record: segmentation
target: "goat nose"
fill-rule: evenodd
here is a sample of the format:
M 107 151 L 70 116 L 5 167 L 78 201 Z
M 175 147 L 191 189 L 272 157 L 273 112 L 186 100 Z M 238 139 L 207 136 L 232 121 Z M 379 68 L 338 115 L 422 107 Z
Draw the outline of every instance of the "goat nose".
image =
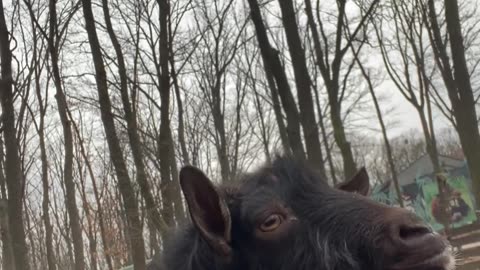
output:
M 414 244 L 419 241 L 428 236 L 433 232 L 430 228 L 423 224 L 404 224 L 399 227 L 398 234 L 400 240 L 403 241 L 406 245 Z
M 430 244 L 433 239 L 434 242 L 436 237 L 433 233 L 432 229 L 428 226 L 421 222 L 417 221 L 418 222 L 403 222 L 396 224 L 392 226 L 391 236 L 394 243 L 400 247 L 409 248 L 420 248 Z

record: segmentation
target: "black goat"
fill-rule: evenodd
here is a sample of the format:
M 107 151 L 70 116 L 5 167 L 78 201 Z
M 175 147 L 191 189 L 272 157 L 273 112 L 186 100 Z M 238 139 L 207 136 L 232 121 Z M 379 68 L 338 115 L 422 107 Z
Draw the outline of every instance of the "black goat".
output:
M 377 203 L 365 197 L 369 190 L 369 178 L 364 168 L 352 179 L 332 189 L 313 169 L 303 163 L 287 157 L 278 157 L 273 162 L 246 176 L 233 187 L 215 187 L 203 172 L 194 167 L 188 166 L 182 169 L 180 175 L 181 186 L 189 208 L 192 224 L 181 230 L 166 247 L 164 254 L 154 259 L 149 269 L 154 270 L 341 270 L 381 270 L 385 269 L 412 270 L 452 270 L 455 264 L 447 242 L 436 234 L 415 215 L 406 210 Z

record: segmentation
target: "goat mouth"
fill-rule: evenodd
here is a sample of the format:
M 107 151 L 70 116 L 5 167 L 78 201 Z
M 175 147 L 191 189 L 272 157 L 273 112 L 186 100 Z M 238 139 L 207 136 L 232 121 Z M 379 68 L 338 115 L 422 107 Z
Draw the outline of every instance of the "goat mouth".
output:
M 391 268 L 393 270 L 454 270 L 456 265 L 454 256 L 450 248 L 446 247 L 443 251 L 432 256 L 426 258 L 420 261 L 413 262 L 407 260 Z

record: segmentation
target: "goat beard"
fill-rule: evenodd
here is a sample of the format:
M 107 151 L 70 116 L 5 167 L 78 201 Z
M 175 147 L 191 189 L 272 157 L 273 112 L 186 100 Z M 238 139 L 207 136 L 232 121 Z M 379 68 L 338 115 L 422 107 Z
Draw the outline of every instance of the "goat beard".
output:
M 331 270 L 379 270 L 383 268 L 380 265 L 379 260 L 375 262 L 370 254 L 363 251 L 369 250 L 356 244 L 352 247 L 352 240 L 342 239 L 333 239 L 326 236 L 320 232 L 318 232 L 307 238 L 298 239 L 297 244 L 291 249 L 294 254 L 293 259 L 283 265 L 289 265 L 284 269 L 312 270 L 310 269 Z

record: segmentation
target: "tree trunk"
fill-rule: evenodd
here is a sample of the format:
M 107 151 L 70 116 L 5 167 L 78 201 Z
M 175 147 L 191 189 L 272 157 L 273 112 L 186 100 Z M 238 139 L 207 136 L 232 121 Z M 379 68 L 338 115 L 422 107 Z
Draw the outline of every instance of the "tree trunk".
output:
M 170 2 L 167 0 L 163 0 L 165 3 L 163 16 L 167 22 L 168 28 L 168 50 L 169 52 L 168 61 L 171 65 L 171 71 L 168 75 L 172 78 L 175 92 L 177 96 L 177 100 L 179 115 L 179 119 L 178 136 L 180 145 L 182 150 L 182 154 L 185 164 L 190 164 L 189 156 L 186 145 L 184 130 L 184 124 L 182 100 L 180 94 L 180 89 L 178 81 L 178 76 L 176 72 L 175 65 L 174 52 L 172 23 L 170 11 Z M 177 221 L 187 217 L 187 209 L 184 208 L 182 193 L 179 180 L 179 174 L 175 154 L 175 144 L 172 133 L 170 131 L 170 158 L 172 179 L 173 179 L 175 186 L 175 191 L 174 208 Z M 164 65 L 168 67 L 168 64 Z
M 45 228 L 45 237 L 46 251 L 48 270 L 56 270 L 55 257 L 53 247 L 53 228 L 50 220 L 49 205 L 49 191 L 48 162 L 46 151 L 44 122 L 44 109 L 42 105 L 40 105 L 41 117 L 39 127 L 39 141 L 41 161 L 42 163 L 41 168 L 42 174 L 43 198 L 42 202 L 43 220 Z M 41 104 L 42 102 L 40 95 L 39 85 L 37 85 L 37 91 L 39 98 L 39 103 Z
M 97 244 L 95 228 L 95 216 L 96 215 L 92 214 L 90 205 L 88 202 L 86 189 L 85 178 L 83 171 L 82 165 L 79 158 L 80 154 L 77 152 L 76 159 L 77 167 L 79 168 L 80 190 L 80 196 L 81 194 L 83 208 L 85 212 L 86 224 L 87 229 L 86 230 L 89 245 L 90 261 L 90 270 L 98 270 L 98 261 Z
M 40 253 L 39 249 L 36 246 L 36 244 L 33 237 L 33 232 L 30 230 L 29 232 L 28 229 L 26 235 L 29 241 L 29 246 L 31 249 L 30 259 L 31 265 L 38 265 L 37 262 L 37 253 Z M 32 228 L 32 224 L 30 218 L 31 218 L 31 214 L 29 214 L 27 202 L 29 200 L 23 200 L 24 207 L 25 211 L 25 224 L 26 228 Z
M 134 161 L 136 169 L 136 178 L 139 185 L 141 193 L 145 201 L 146 209 L 149 218 L 152 220 L 155 227 L 163 236 L 167 228 L 161 216 L 152 194 L 150 186 L 148 182 L 144 161 L 144 157 L 138 132 L 137 122 L 134 114 L 133 114 L 128 92 L 128 80 L 124 57 L 121 46 L 113 29 L 108 6 L 108 0 L 102 0 L 104 16 L 108 33 L 116 54 L 118 65 L 118 71 L 120 79 L 120 87 L 121 97 L 127 125 L 127 131 Z
M 174 150 L 171 130 L 169 110 L 170 104 L 170 80 L 169 63 L 170 59 L 169 55 L 170 49 L 169 21 L 170 11 L 169 0 L 156 0 L 160 8 L 159 14 L 160 20 L 160 49 L 159 53 L 160 63 L 160 83 L 161 111 L 161 119 L 160 130 L 158 140 L 158 145 L 157 154 L 160 161 L 162 199 L 164 218 L 168 226 L 175 226 L 175 213 L 182 215 L 181 210 L 178 209 L 184 205 L 179 205 L 178 200 L 181 199 L 180 189 L 177 187 L 178 179 L 172 177 L 176 168 L 174 156 Z
M 260 123 L 260 130 L 262 141 L 262 143 L 264 150 L 267 163 L 271 163 L 271 156 L 269 146 L 269 139 L 267 133 L 267 128 L 265 122 L 265 117 L 260 99 L 256 85 L 253 77 L 249 71 L 248 75 L 252 81 L 252 89 L 254 93 L 254 99 L 256 111 L 257 111 Z M 282 137 L 282 133 L 279 128 L 280 137 L 283 144 L 284 142 Z M 283 120 L 279 123 L 283 124 Z M 289 148 L 285 148 L 285 144 L 284 146 L 285 150 Z
M 190 160 L 186 144 L 185 135 L 184 112 L 183 104 L 180 92 L 180 87 L 178 82 L 178 78 L 176 73 L 174 57 L 173 56 L 173 50 L 170 45 L 170 55 L 171 75 L 173 82 L 174 89 L 177 102 L 178 118 L 178 138 L 180 146 L 182 153 L 182 158 L 184 165 L 190 164 Z
M 322 109 L 320 105 L 320 99 L 317 87 L 315 85 L 313 88 L 315 96 L 317 110 L 319 117 L 320 130 L 324 144 L 325 145 L 327 162 L 330 168 L 330 174 L 332 178 L 333 185 L 336 186 L 338 182 L 338 180 L 336 176 L 335 168 L 331 152 L 331 148 L 328 145 L 328 139 L 324 122 L 324 116 L 322 112 Z
M 275 83 L 274 78 L 272 73 L 270 69 L 265 69 L 266 73 L 267 81 L 270 91 L 270 94 L 272 102 L 272 106 L 274 111 L 277 124 L 282 144 L 284 151 L 288 154 L 292 154 L 292 148 L 289 141 L 288 134 L 288 130 L 284 122 L 284 118 L 282 113 L 282 109 L 279 97 L 278 89 Z
M 64 138 L 64 149 L 65 153 L 64 160 L 64 167 L 63 178 L 65 183 L 66 193 L 66 204 L 70 220 L 70 225 L 74 249 L 75 265 L 75 270 L 85 270 L 85 258 L 82 234 L 82 229 L 80 223 L 80 218 L 76 202 L 75 189 L 75 184 L 73 180 L 73 140 L 70 122 L 67 112 L 67 104 L 65 95 L 63 90 L 58 61 L 57 49 L 55 45 L 56 41 L 55 38 L 57 35 L 56 0 L 49 0 L 49 36 L 48 45 L 52 68 L 54 82 L 56 89 L 56 93 L 55 97 L 57 101 L 58 110 L 62 125 Z
M 294 156 L 301 159 L 305 159 L 305 154 L 302 142 L 300 128 L 300 119 L 293 95 L 288 82 L 284 67 L 281 62 L 277 52 L 270 44 L 265 26 L 263 22 L 259 6 L 257 0 L 248 0 L 251 11 L 251 17 L 256 30 L 256 34 L 268 80 L 268 74 L 272 74 L 275 81 L 279 96 L 282 103 L 285 114 L 286 113 L 288 141 Z
M 221 108 L 221 102 L 222 98 L 221 94 L 222 80 L 222 74 L 218 74 L 216 80 L 215 85 L 211 88 L 212 96 L 212 103 L 211 107 L 212 111 L 212 117 L 214 121 L 214 125 L 215 127 L 217 140 L 215 144 L 216 145 L 217 153 L 219 160 L 221 171 L 222 181 L 226 182 L 230 182 L 232 175 L 232 169 L 230 165 L 228 152 L 227 145 L 227 141 L 225 127 L 225 118 Z
M 2 265 L 4 269 L 10 269 L 15 270 L 15 264 L 11 240 L 11 234 L 9 229 L 8 212 L 8 206 L 6 185 L 6 181 L 4 173 L 3 141 L 0 136 L 0 195 L 1 193 L 0 202 L 0 235 L 2 243 L 2 258 L 3 262 Z
M 388 163 L 392 179 L 397 196 L 399 205 L 403 208 L 404 206 L 401 188 L 400 188 L 397 171 L 393 157 L 393 152 L 387 132 L 387 128 L 383 118 L 381 110 L 374 88 L 370 75 L 363 65 L 355 52 L 353 52 L 357 63 L 360 69 L 363 76 L 367 82 L 369 91 L 372 98 L 379 123 L 381 128 L 382 136 L 384 141 L 387 158 Z
M 112 107 L 108 91 L 106 71 L 102 56 L 102 53 L 95 26 L 95 21 L 92 10 L 91 0 L 82 0 L 87 33 L 95 67 L 96 80 L 102 120 L 110 153 L 111 158 L 114 165 L 118 181 L 118 186 L 123 198 L 123 204 L 127 220 L 128 234 L 130 242 L 133 263 L 135 270 L 145 270 L 146 266 L 145 257 L 145 246 L 142 232 L 143 230 L 140 222 L 138 206 L 135 195 L 125 162 L 120 144 L 116 132 L 112 111 Z
M 430 125 L 428 124 L 427 119 L 422 108 L 417 106 L 416 106 L 421 122 L 422 127 L 425 138 L 426 148 L 427 153 L 429 156 L 433 165 L 434 173 L 437 175 L 443 172 L 442 170 L 439 158 L 438 150 L 436 144 L 434 129 L 431 115 L 431 111 L 429 110 Z M 448 235 L 450 224 L 449 219 L 450 215 L 445 211 L 447 211 L 448 203 L 446 196 L 443 192 L 442 183 L 436 179 L 439 194 L 438 192 L 440 203 L 440 207 L 442 210 L 444 218 L 439 222 L 443 225 L 446 234 Z M 429 93 L 425 90 L 425 94 L 428 98 Z
M 98 262 L 97 255 L 98 257 L 97 248 L 97 240 L 96 240 L 93 228 L 93 224 L 91 225 L 89 225 L 88 234 L 89 245 L 90 261 L 90 270 L 98 270 Z
M 2 261 L 3 259 L 2 265 L 3 269 L 10 269 L 15 270 L 15 264 L 14 257 L 10 235 L 9 225 L 8 218 L 8 204 L 7 200 L 2 196 L 0 200 L 0 234 L 2 242 Z
M 38 124 L 37 131 L 39 138 L 39 142 L 41 165 L 41 176 L 43 192 L 42 201 L 42 218 L 45 228 L 45 240 L 47 263 L 48 270 L 56 270 L 56 261 L 53 246 L 53 227 L 51 223 L 49 207 L 50 203 L 49 190 L 49 174 L 48 176 L 49 165 L 47 155 L 47 151 L 45 135 L 45 117 L 47 109 L 47 104 L 48 88 L 46 88 L 45 99 L 42 96 L 42 92 L 40 82 L 40 78 L 41 68 L 37 54 L 38 47 L 37 40 L 38 40 L 36 32 L 34 30 L 33 35 L 34 48 L 33 49 L 33 58 L 35 62 L 34 73 L 35 89 L 38 102 L 40 119 Z M 29 7 L 31 19 L 36 20 L 33 13 Z M 32 28 L 36 27 L 32 21 Z
M 312 33 L 312 37 L 314 44 L 315 53 L 317 58 L 317 64 L 324 80 L 327 91 L 330 108 L 330 116 L 334 133 L 334 138 L 336 143 L 340 150 L 343 160 L 344 173 L 347 180 L 357 172 L 357 170 L 351 147 L 346 135 L 341 114 L 341 101 L 339 95 L 340 88 L 339 83 L 340 70 L 343 58 L 350 44 L 342 48 L 341 43 L 344 27 L 344 18 L 346 1 L 337 1 L 339 13 L 337 23 L 335 49 L 335 53 L 331 64 L 327 62 L 329 52 L 322 50 L 320 39 L 314 17 L 310 0 L 305 0 L 305 6 L 309 26 Z M 371 5 L 370 9 L 363 15 L 362 22 L 368 17 L 377 1 L 374 1 Z M 357 28 L 350 39 L 354 39 L 356 32 L 361 28 Z M 323 41 L 328 43 L 328 40 Z
M 104 212 L 101 206 L 101 200 L 96 181 L 96 178 L 92 167 L 87 155 L 82 139 L 80 132 L 76 124 L 73 120 L 71 123 L 74 131 L 78 139 L 78 144 L 80 148 L 80 152 L 83 158 L 87 168 L 90 177 L 92 182 L 92 186 L 95 199 L 97 206 L 97 211 L 98 222 L 100 230 L 100 236 L 102 241 L 104 253 L 105 260 L 108 268 L 108 270 L 113 270 L 112 258 L 109 251 L 110 247 L 110 243 L 107 241 L 104 216 Z M 70 111 L 68 111 L 70 119 L 72 117 Z
M 369 81 L 369 90 L 373 100 L 378 120 L 381 127 L 382 135 L 384 141 L 386 153 L 390 171 L 397 197 L 400 207 L 404 207 L 402 192 L 399 183 L 398 176 L 394 160 L 393 159 L 393 152 L 387 133 L 387 129 L 383 119 L 382 113 L 380 109 L 379 103 L 372 85 Z
M 0 96 L 3 114 L 2 117 L 5 148 L 6 153 L 5 162 L 5 175 L 8 193 L 8 212 L 9 226 L 11 237 L 12 248 L 15 262 L 16 270 L 30 270 L 23 217 L 23 207 L 22 203 L 23 197 L 23 179 L 20 165 L 21 163 L 16 135 L 15 116 L 15 110 L 13 104 L 13 91 L 12 86 L 13 82 L 12 69 L 12 54 L 10 49 L 9 34 L 6 23 L 5 17 L 3 0 L 0 0 L 0 65 L 1 69 L 0 90 Z
M 179 174 L 175 156 L 175 151 L 173 137 L 171 131 L 169 135 L 170 145 L 170 159 L 169 157 L 170 165 L 170 170 L 173 183 L 174 191 L 173 205 L 175 214 L 176 220 L 180 220 L 187 217 L 186 208 L 185 210 L 182 197 L 182 193 L 179 180 Z
M 162 109 L 161 116 L 160 133 L 157 144 L 158 145 L 157 154 L 159 160 L 160 166 L 160 172 L 161 182 L 160 186 L 162 198 L 162 214 L 166 223 L 169 227 L 175 227 L 174 202 L 173 204 L 174 196 L 174 184 L 171 177 L 171 170 L 169 158 L 170 156 L 170 149 L 169 145 L 170 141 L 168 138 L 170 131 L 169 123 L 169 119 L 164 119 L 168 117 L 168 110 L 166 114 Z M 163 102 L 164 104 L 165 96 L 164 94 L 162 97 L 162 108 L 164 107 Z M 162 239 L 163 242 L 166 239 Z
M 343 122 L 341 114 L 341 110 L 340 103 L 332 98 L 329 98 L 330 111 L 330 115 L 334 133 L 334 137 L 337 144 L 339 148 L 343 158 L 343 163 L 344 171 L 346 179 L 354 175 L 354 172 L 356 172 L 356 164 L 354 160 L 350 142 L 347 139 Z M 338 88 L 338 84 L 336 87 Z M 335 86 L 332 87 L 335 88 Z
M 454 0 L 444 2 L 445 6 L 445 15 L 447 30 L 449 37 L 453 66 L 452 68 L 447 51 L 447 46 L 442 39 L 435 9 L 435 4 L 433 0 L 429 0 L 425 20 L 428 20 L 429 36 L 437 62 L 451 102 L 453 114 L 457 124 L 455 127 L 459 135 L 460 140 L 467 162 L 472 180 L 473 192 L 476 200 L 477 208 L 480 208 L 480 168 L 478 164 L 480 161 L 480 133 L 478 127 L 478 121 L 476 117 L 475 99 L 473 93 L 469 74 L 465 56 L 465 49 L 463 43 L 463 38 L 458 9 L 458 2 Z
M 480 208 L 480 166 L 477 165 L 480 163 L 480 135 L 475 105 L 476 103 L 470 79 L 470 74 L 467 66 L 463 41 L 462 30 L 460 22 L 457 0 L 445 0 L 445 15 L 453 63 L 455 89 L 452 89 L 460 99 L 460 103 L 455 103 L 453 107 L 455 116 L 457 122 L 460 140 L 466 156 L 472 180 L 473 192 L 476 199 L 477 208 Z
M 153 222 L 149 220 L 147 224 L 149 231 L 149 235 L 150 253 L 150 257 L 152 257 L 156 254 L 160 253 L 160 245 L 157 236 L 157 231 Z
M 320 174 L 326 177 L 324 162 L 319 137 L 317 122 L 315 118 L 313 99 L 311 91 L 311 81 L 306 62 L 305 53 L 301 42 L 292 0 L 279 0 L 280 7 L 282 14 L 282 21 L 284 26 L 290 53 L 292 61 L 295 78 L 300 111 L 300 119 L 303 129 L 308 160 L 314 167 L 319 169 Z

